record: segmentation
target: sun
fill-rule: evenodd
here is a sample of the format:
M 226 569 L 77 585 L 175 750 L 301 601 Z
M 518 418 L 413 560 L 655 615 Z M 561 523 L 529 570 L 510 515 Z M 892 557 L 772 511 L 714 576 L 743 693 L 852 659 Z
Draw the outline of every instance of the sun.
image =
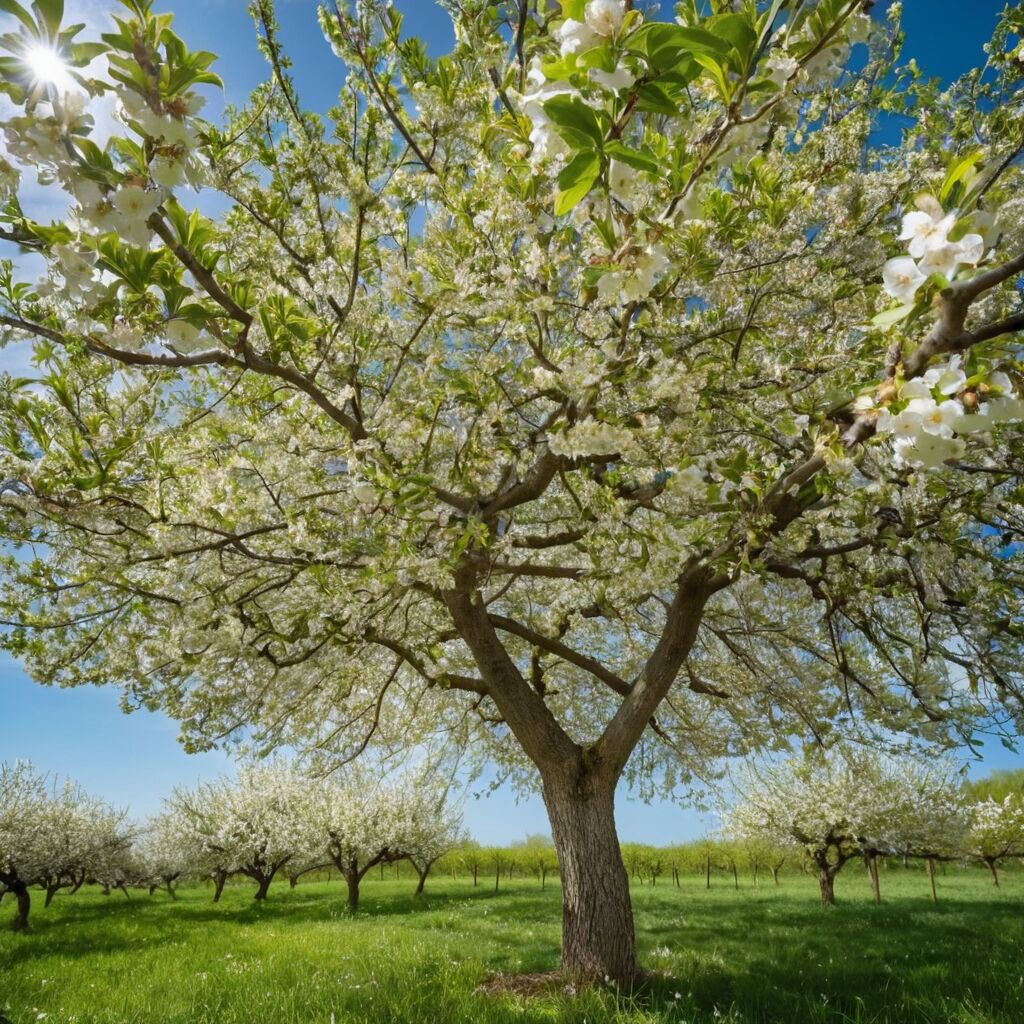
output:
M 59 53 L 53 48 L 43 45 L 36 45 L 28 49 L 24 57 L 25 62 L 28 66 L 37 84 L 44 85 L 54 85 L 60 88 L 67 88 L 72 82 L 67 65 Z

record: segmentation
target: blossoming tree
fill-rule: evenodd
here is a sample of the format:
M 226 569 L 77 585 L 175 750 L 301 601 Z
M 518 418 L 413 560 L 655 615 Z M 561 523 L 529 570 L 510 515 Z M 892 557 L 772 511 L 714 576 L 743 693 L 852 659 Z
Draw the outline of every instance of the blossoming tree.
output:
M 865 856 L 876 902 L 881 902 L 877 865 L 877 856 L 898 855 L 925 858 L 934 887 L 933 861 L 959 855 L 969 821 L 962 790 L 962 779 L 953 762 L 871 755 L 836 747 L 828 753 L 759 768 L 750 765 L 740 776 L 739 799 L 726 815 L 727 831 L 742 843 L 772 843 L 777 849 L 800 847 L 818 867 L 822 904 L 835 903 L 834 884 L 836 875 L 851 858 Z
M 309 779 L 290 766 L 280 762 L 239 767 L 237 779 L 224 778 L 201 784 L 193 790 L 176 789 L 166 804 L 171 823 L 160 830 L 179 837 L 174 846 L 187 851 L 197 873 L 207 874 L 215 880 L 214 902 L 219 900 L 226 878 L 235 873 L 242 873 L 257 882 L 256 900 L 264 900 L 275 876 L 292 858 L 303 859 L 319 845 L 314 796 Z
M 16 899 L 15 930 L 28 929 L 31 906 L 30 887 L 38 885 L 45 891 L 47 907 L 60 889 L 69 888 L 75 891 L 102 872 L 105 865 L 129 849 L 134 835 L 126 826 L 124 813 L 91 796 L 70 780 L 62 782 L 37 771 L 29 762 L 0 763 L 0 882 Z
M 325 849 L 330 860 L 344 876 L 348 889 L 348 908 L 354 913 L 358 908 L 361 881 L 373 867 L 408 859 L 416 869 L 418 877 L 417 893 L 421 892 L 432 863 L 461 840 L 461 811 L 447 803 L 447 788 L 439 778 L 423 771 L 407 772 L 385 778 L 382 773 L 360 763 L 348 768 L 342 776 L 329 778 L 317 788 L 315 818 L 320 839 L 318 849 Z
M 986 69 L 943 91 L 911 69 L 897 74 L 899 4 L 873 23 L 860 0 L 680 0 L 669 23 L 624 0 L 443 0 L 457 31 L 452 53 L 433 60 L 384 0 L 325 3 L 319 21 L 337 59 L 338 104 L 322 114 L 303 109 L 269 0 L 251 2 L 269 80 L 215 124 L 198 117 L 215 56 L 190 50 L 147 0 L 124 0 L 112 29 L 93 41 L 63 23 L 61 0 L 5 1 L 4 90 L 18 109 L 5 123 L 3 238 L 47 267 L 33 284 L 8 263 L 0 281 L 0 320 L 8 342 L 33 341 L 36 371 L 0 384 L 2 535 L 22 548 L 3 562 L 6 645 L 47 683 L 121 682 L 127 703 L 168 709 L 196 749 L 243 729 L 257 746 L 314 745 L 339 757 L 442 737 L 542 788 L 563 877 L 563 969 L 628 982 L 637 971 L 630 897 L 612 818 L 615 786 L 684 783 L 722 754 L 887 727 L 943 742 L 1020 709 L 1018 368 L 1011 342 L 1024 323 L 1014 282 L 1024 266 L 1020 194 L 1021 10 L 1010 8 L 995 33 Z M 34 173 L 68 203 L 64 219 L 41 224 L 18 182 Z M 97 96 L 117 100 L 109 141 L 92 139 Z M 904 114 L 901 144 L 875 144 L 876 117 Z
M 991 798 L 976 803 L 971 810 L 970 829 L 966 838 L 966 849 L 969 854 L 983 861 L 990 870 L 995 885 L 999 886 L 998 863 L 1007 857 L 1024 855 L 1024 804 L 1019 797 L 1008 793 L 1001 802 Z

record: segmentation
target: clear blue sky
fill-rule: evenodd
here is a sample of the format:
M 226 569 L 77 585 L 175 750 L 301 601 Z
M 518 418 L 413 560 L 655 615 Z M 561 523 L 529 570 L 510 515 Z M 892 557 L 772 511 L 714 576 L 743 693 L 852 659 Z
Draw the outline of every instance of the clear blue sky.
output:
M 142 711 L 126 716 L 118 709 L 118 693 L 114 688 L 51 689 L 31 682 L 13 660 L 0 654 L 0 760 L 29 758 L 42 768 L 76 777 L 85 786 L 143 816 L 157 808 L 160 797 L 176 784 L 190 784 L 230 768 L 230 762 L 221 752 L 188 756 L 176 742 L 177 726 L 163 715 Z M 904 3 L 908 58 L 913 55 L 927 72 L 949 79 L 978 62 L 1002 0 L 908 0 Z M 264 65 L 253 44 L 253 31 L 242 0 L 163 0 L 157 6 L 177 14 L 176 28 L 192 47 L 213 50 L 222 56 L 217 68 L 226 82 L 226 100 L 239 103 L 264 76 Z M 313 0 L 279 0 L 279 13 L 285 42 L 294 59 L 296 83 L 307 107 L 324 110 L 334 101 L 344 73 L 317 29 Z M 467 800 L 466 823 L 483 842 L 503 843 L 549 829 L 539 798 L 517 803 L 512 793 L 502 789 L 490 796 Z M 670 804 L 645 805 L 622 794 L 618 805 L 619 833 L 625 839 L 663 843 L 697 837 L 709 824 L 697 814 Z M 430 0 L 399 0 L 397 6 L 407 13 L 406 30 L 426 38 L 435 54 L 444 52 L 453 37 L 448 19 Z M 994 743 L 974 774 L 982 774 L 996 767 L 1024 766 L 1024 759 Z M 90 14 L 102 8 L 101 0 L 78 0 Z M 0 352 L 0 368 L 12 356 Z

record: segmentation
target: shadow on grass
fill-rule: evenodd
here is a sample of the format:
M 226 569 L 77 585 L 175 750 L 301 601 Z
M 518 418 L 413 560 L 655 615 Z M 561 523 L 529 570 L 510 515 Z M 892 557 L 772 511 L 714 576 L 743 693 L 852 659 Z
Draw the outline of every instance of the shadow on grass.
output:
M 670 1021 L 677 1019 L 669 1008 L 685 1005 L 710 1019 L 733 1008 L 747 1022 L 869 1022 L 1024 1021 L 1024 983 L 1020 952 L 1024 942 L 1024 905 L 1019 899 L 946 897 L 937 905 L 922 897 L 902 895 L 878 907 L 859 901 L 821 909 L 810 890 L 796 895 L 773 892 L 713 893 L 657 888 L 633 891 L 642 961 L 651 974 L 622 1002 Z M 443 932 L 456 931 L 470 958 L 486 972 L 548 970 L 557 962 L 560 890 L 520 886 L 508 889 L 439 887 L 418 897 L 395 886 L 367 886 L 356 918 L 348 914 L 342 885 L 274 886 L 266 903 L 255 902 L 248 887 L 232 886 L 216 906 L 209 890 L 186 890 L 175 903 L 162 894 L 60 899 L 48 910 L 35 906 L 35 932 L 7 945 L 3 962 L 14 969 L 38 957 L 80 958 L 162 948 L 188 939 L 189 929 L 201 929 L 216 943 L 230 949 L 238 928 L 267 922 L 286 942 L 310 925 L 337 928 L 337 943 L 343 946 L 347 928 L 390 922 L 441 949 Z M 420 975 L 425 995 L 441 981 Z M 960 1006 L 977 1009 L 976 1017 L 953 1013 Z M 400 971 L 397 964 L 386 963 L 384 971 Z

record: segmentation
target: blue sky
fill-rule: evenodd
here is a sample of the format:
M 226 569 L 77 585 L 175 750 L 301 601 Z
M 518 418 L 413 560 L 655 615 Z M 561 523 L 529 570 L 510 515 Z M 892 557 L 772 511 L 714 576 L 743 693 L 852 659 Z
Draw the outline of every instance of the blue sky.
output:
M 29 758 L 42 768 L 76 777 L 83 785 L 142 816 L 158 808 L 160 796 L 176 784 L 188 784 L 230 769 L 229 758 L 218 752 L 187 756 L 177 742 L 177 726 L 163 715 L 144 711 L 122 715 L 115 688 L 50 689 L 31 682 L 12 659 L 0 654 L 0 760 Z M 906 57 L 914 56 L 928 73 L 950 79 L 979 61 L 1002 0 L 906 0 L 904 23 L 907 35 Z M 264 65 L 253 44 L 253 30 L 242 0 L 160 0 L 158 8 L 176 13 L 176 29 L 192 47 L 212 50 L 222 55 L 216 70 L 225 78 L 227 101 L 240 103 L 264 75 Z M 328 49 L 318 29 L 313 0 L 279 0 L 279 13 L 285 43 L 295 62 L 294 76 L 305 106 L 323 110 L 333 102 L 344 75 L 341 66 Z M 538 797 L 520 802 L 506 789 L 484 797 L 467 799 L 466 824 L 484 842 L 504 843 L 548 829 L 544 809 Z M 622 839 L 662 843 L 681 841 L 700 835 L 710 823 L 701 816 L 670 803 L 646 805 L 622 793 L 618 803 L 619 832 Z M 445 13 L 428 0 L 399 0 L 397 6 L 406 13 L 406 31 L 425 37 L 434 53 L 444 53 L 453 36 Z M 986 759 L 971 772 L 980 775 L 994 768 L 1024 766 L 1024 759 L 995 743 L 986 748 Z M 102 6 L 95 0 L 82 0 L 92 11 Z M 0 370 L 10 356 L 0 352 Z

